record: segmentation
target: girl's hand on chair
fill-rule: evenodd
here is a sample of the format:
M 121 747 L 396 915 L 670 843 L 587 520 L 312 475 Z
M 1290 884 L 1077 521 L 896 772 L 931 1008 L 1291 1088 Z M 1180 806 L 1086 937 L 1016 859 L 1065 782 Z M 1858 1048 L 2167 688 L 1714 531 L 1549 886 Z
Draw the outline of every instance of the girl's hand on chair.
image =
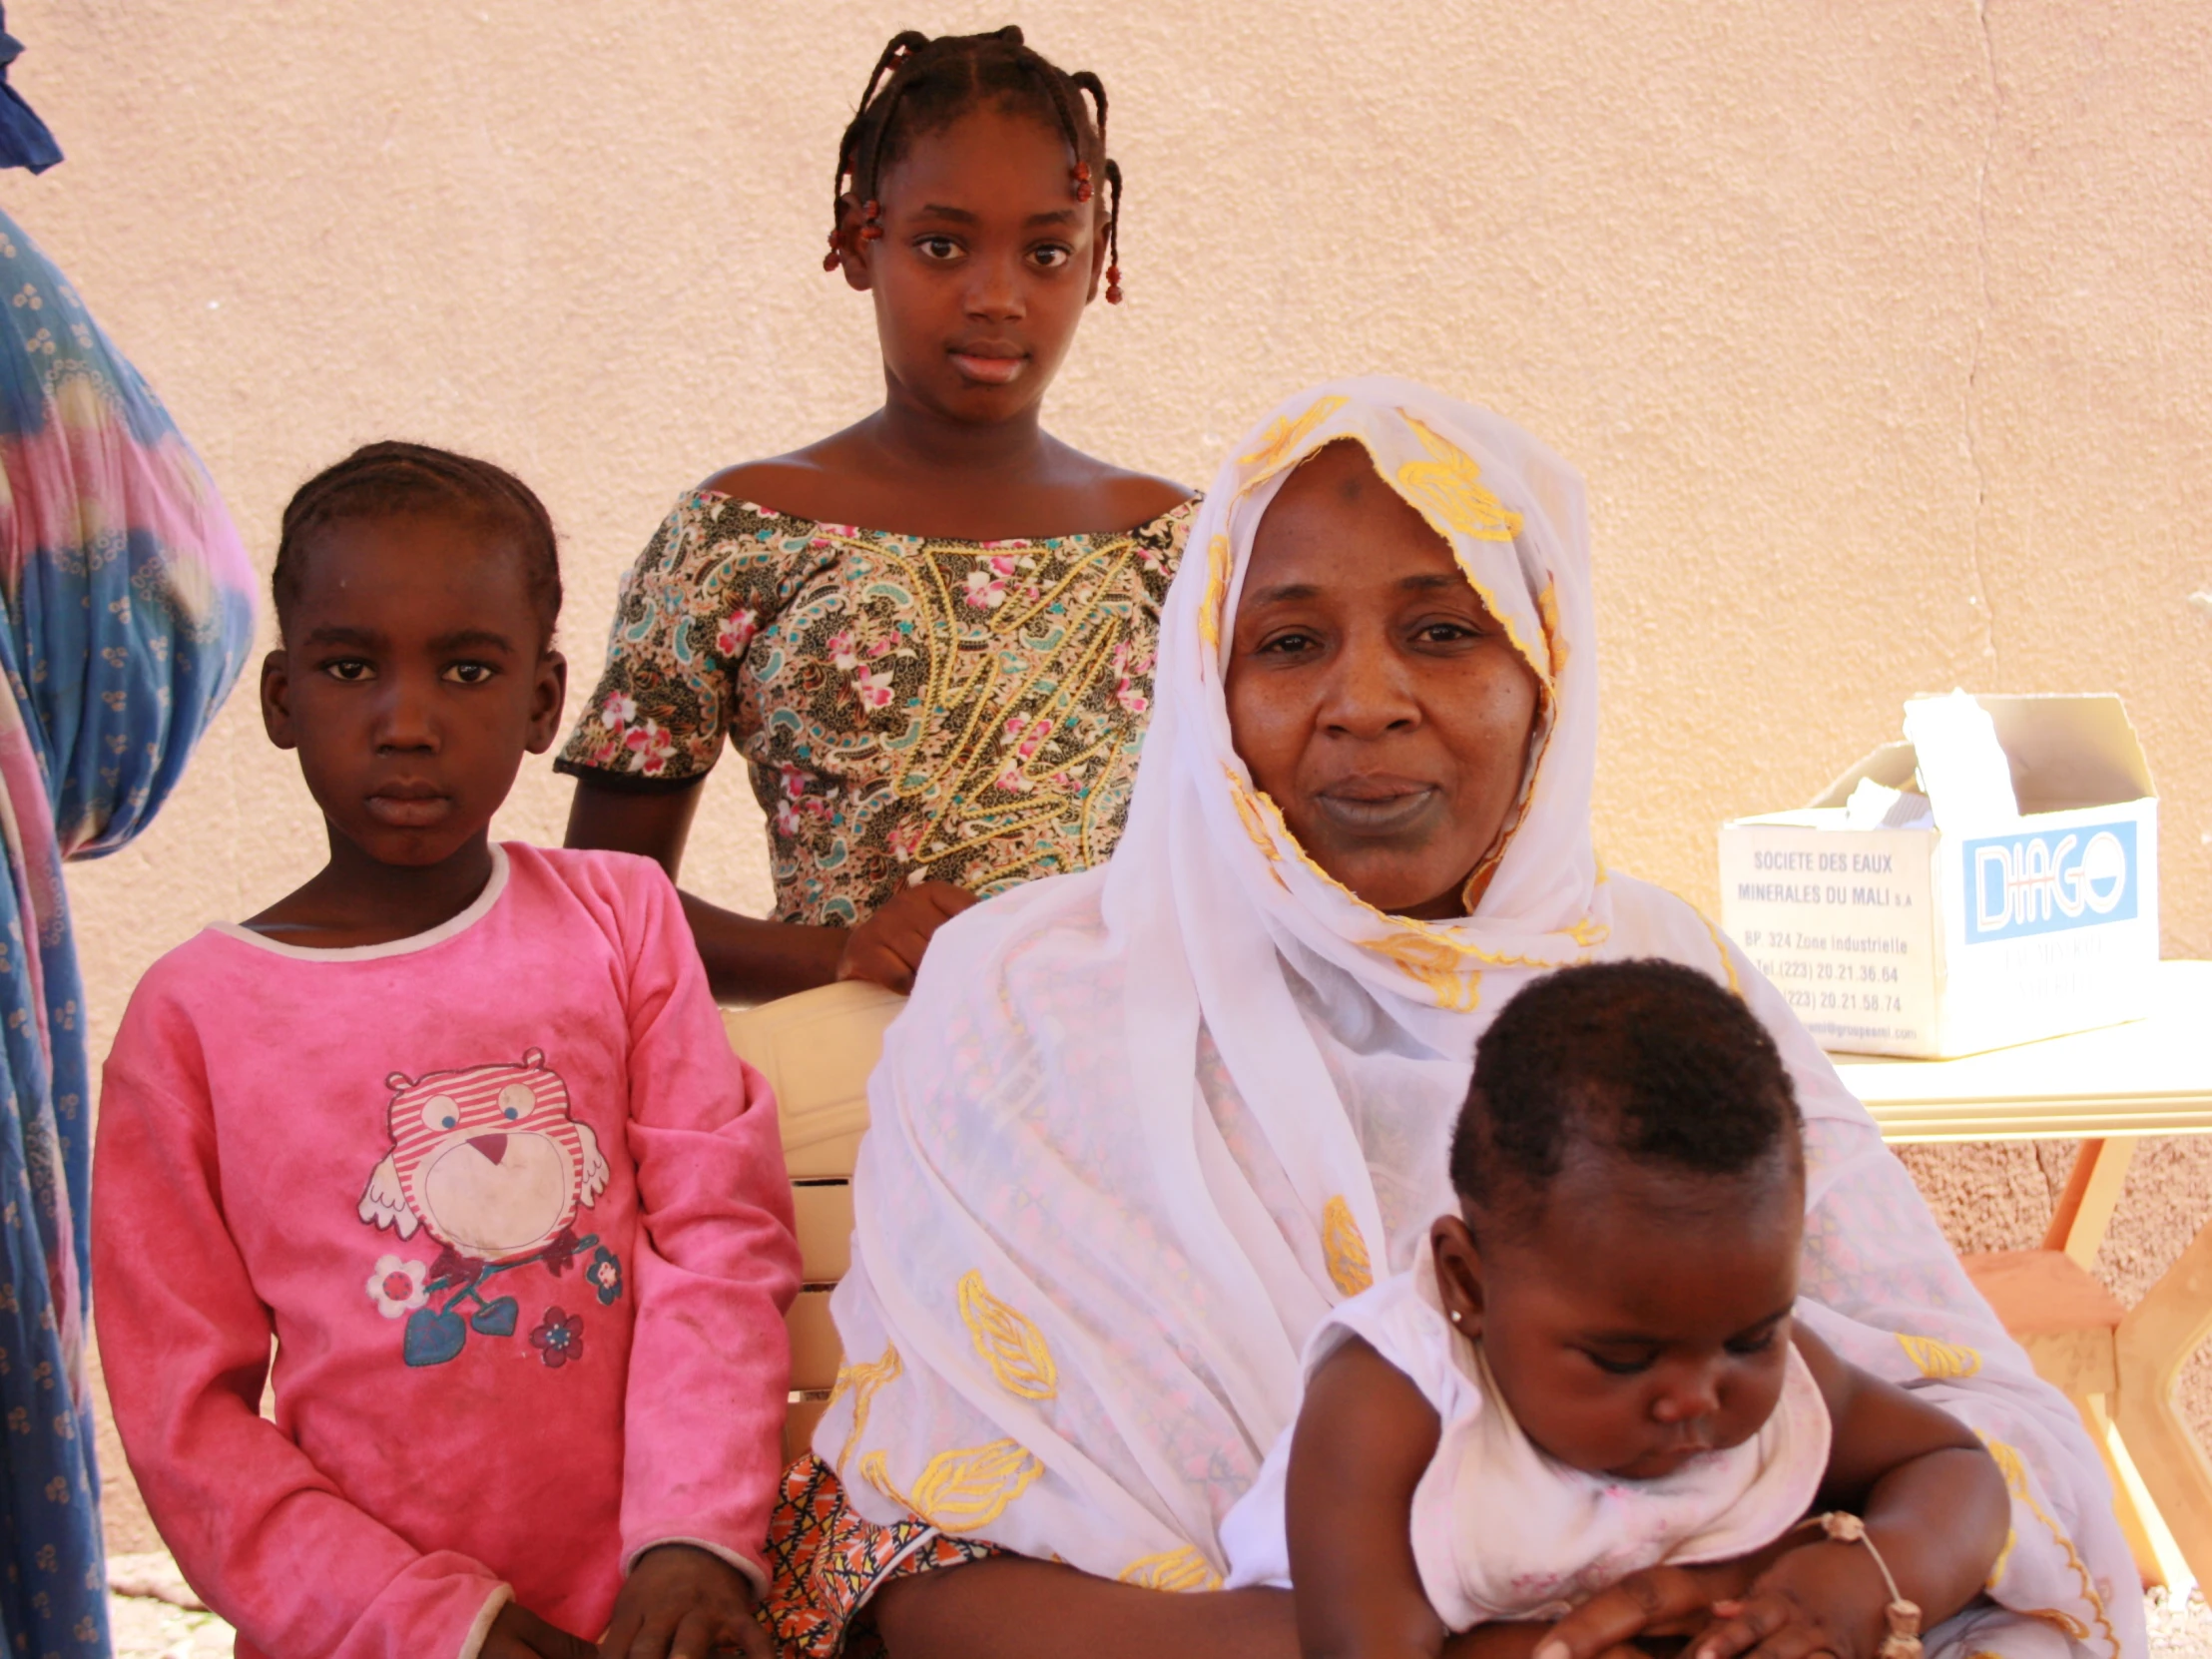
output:
M 930 880 L 901 889 L 868 918 L 849 932 L 834 976 L 838 980 L 858 979 L 875 983 L 902 994 L 910 992 L 914 978 L 932 935 L 945 921 L 977 902 L 976 895 L 950 883 Z
M 478 1652 L 481 1659 L 596 1659 L 597 1651 L 593 1644 L 553 1625 L 512 1600 L 497 1615 Z
M 741 1572 L 708 1551 L 688 1545 L 667 1544 L 649 1550 L 637 1560 L 625 1582 L 597 1652 L 597 1659 L 709 1659 L 709 1655 L 736 1653 L 751 1659 L 774 1659 L 773 1645 L 756 1617 L 756 1598 L 752 1584 Z
M 1715 1601 L 1712 1626 L 1699 1635 L 1684 1659 L 1732 1659 L 1749 1653 L 1756 1659 L 1804 1659 L 1815 1653 L 1833 1654 L 1838 1659 L 1872 1659 L 1886 1634 L 1889 1593 L 1871 1554 L 1858 1544 L 1825 1541 L 1791 1550 L 1758 1578 L 1744 1598 Z

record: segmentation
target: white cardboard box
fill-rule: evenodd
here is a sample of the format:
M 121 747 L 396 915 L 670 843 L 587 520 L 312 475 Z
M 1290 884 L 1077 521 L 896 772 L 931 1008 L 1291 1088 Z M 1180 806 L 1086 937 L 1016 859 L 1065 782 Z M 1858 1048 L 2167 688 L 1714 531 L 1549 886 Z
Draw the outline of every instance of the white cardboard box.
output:
M 1733 821 L 1719 831 L 1724 926 L 1785 995 L 1824 1048 L 1915 1057 L 1948 1057 L 2138 1018 L 2147 1014 L 2159 944 L 2155 791 L 2137 738 L 2117 696 L 1978 696 L 2009 768 L 2015 802 L 1964 804 L 1958 780 L 1936 777 L 1913 743 L 1883 745 L 1848 771 L 1807 809 Z M 1850 828 L 1868 819 L 1845 810 L 1863 780 L 1908 794 L 1889 816 L 1910 821 L 1919 795 L 1936 803 L 1908 828 Z

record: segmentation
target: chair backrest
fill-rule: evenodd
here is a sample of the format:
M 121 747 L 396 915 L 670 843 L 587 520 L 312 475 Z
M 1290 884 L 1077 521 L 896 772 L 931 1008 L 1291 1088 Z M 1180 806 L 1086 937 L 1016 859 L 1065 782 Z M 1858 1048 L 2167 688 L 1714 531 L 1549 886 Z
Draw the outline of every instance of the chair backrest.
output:
M 807 1449 L 841 1363 L 841 1350 L 829 1310 L 830 1294 L 848 1267 L 853 1216 L 849 1184 L 858 1144 L 867 1124 L 866 1082 L 880 1054 L 883 1032 L 906 999 L 872 984 L 848 980 L 724 1015 L 732 1047 L 764 1075 L 776 1094 L 803 1262 L 803 1286 L 787 1318 L 793 1351 L 792 1393 L 784 1440 L 787 1463 Z

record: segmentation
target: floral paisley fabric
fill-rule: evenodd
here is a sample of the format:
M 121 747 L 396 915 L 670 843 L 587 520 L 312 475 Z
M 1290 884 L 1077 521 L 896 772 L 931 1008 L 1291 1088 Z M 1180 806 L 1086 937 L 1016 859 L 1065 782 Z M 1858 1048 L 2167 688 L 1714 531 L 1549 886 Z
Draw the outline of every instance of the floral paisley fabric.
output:
M 1808 1207 L 1799 1315 L 1846 1359 L 1935 1398 L 1984 1438 L 2013 1492 L 2012 1539 L 1989 1579 L 1991 1602 L 1930 1632 L 1931 1657 L 2131 1659 L 2145 1649 L 2141 1605 L 2101 1464 L 2071 1406 L 2036 1375 L 1971 1286 L 1878 1129 L 1770 983 L 1682 899 L 1598 863 L 1589 825 L 1598 732 L 1597 644 L 1583 485 L 1570 466 L 1512 423 L 1409 382 L 1376 378 L 1322 385 L 1282 405 L 1224 462 L 1191 534 L 1198 548 L 1164 605 L 1157 703 L 1125 837 L 1103 869 L 1025 885 L 943 926 L 869 1082 L 869 1129 L 855 1161 L 853 1259 L 830 1304 L 847 1365 L 813 1440 L 859 1517 L 882 1528 L 921 1518 L 936 1531 L 1159 1589 L 1205 1590 L 1223 1582 L 1222 1522 L 1297 1409 L 1300 1350 L 1335 1305 L 1410 1264 L 1432 1218 L 1452 1206 L 1446 1150 L 1480 1032 L 1522 984 L 1571 961 L 1657 956 L 1690 964 L 1735 989 L 1767 1026 L 1791 1069 L 1807 1125 Z M 1310 859 L 1234 749 L 1225 692 L 1227 644 L 1259 524 L 1292 469 L 1330 442 L 1354 442 L 1444 542 L 1543 690 L 1518 812 L 1471 914 L 1437 922 L 1387 915 L 1366 904 Z
M 1130 532 L 982 543 L 895 534 L 802 520 L 707 490 L 679 501 L 623 584 L 605 673 L 557 768 L 611 787 L 649 790 L 691 783 L 712 768 L 726 739 L 744 755 L 770 828 L 779 921 L 851 926 L 908 882 L 941 878 L 986 895 L 1031 878 L 1083 869 L 1105 858 L 1122 830 L 1149 700 L 1159 610 L 1196 509 L 1187 503 Z
M 0 1290 L 0 1403 L 9 1429 L 0 1486 L 8 1526 L 0 1550 L 0 1640 L 23 1659 L 107 1653 L 106 1585 L 84 1350 L 91 1139 L 84 1004 L 62 873 L 64 860 L 114 852 L 152 822 L 242 667 L 253 631 L 253 572 L 212 480 L 153 392 L 109 342 L 71 285 L 12 221 L 0 219 L 0 834 L 7 872 L 0 880 L 0 1226 L 8 1259 Z

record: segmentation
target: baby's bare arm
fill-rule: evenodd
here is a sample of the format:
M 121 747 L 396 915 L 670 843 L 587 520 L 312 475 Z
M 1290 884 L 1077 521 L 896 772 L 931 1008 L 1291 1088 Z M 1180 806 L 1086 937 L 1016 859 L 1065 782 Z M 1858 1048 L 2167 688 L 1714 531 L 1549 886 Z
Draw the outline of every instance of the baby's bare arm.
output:
M 1294 1435 L 1288 1473 L 1286 1522 L 1300 1645 L 1305 1659 L 1436 1659 L 1448 1634 L 1421 1587 L 1412 1551 L 1410 1519 L 1413 1490 L 1437 1450 L 1440 1417 L 1410 1381 L 1366 1343 L 1353 1337 L 1321 1364 L 1311 1379 Z

